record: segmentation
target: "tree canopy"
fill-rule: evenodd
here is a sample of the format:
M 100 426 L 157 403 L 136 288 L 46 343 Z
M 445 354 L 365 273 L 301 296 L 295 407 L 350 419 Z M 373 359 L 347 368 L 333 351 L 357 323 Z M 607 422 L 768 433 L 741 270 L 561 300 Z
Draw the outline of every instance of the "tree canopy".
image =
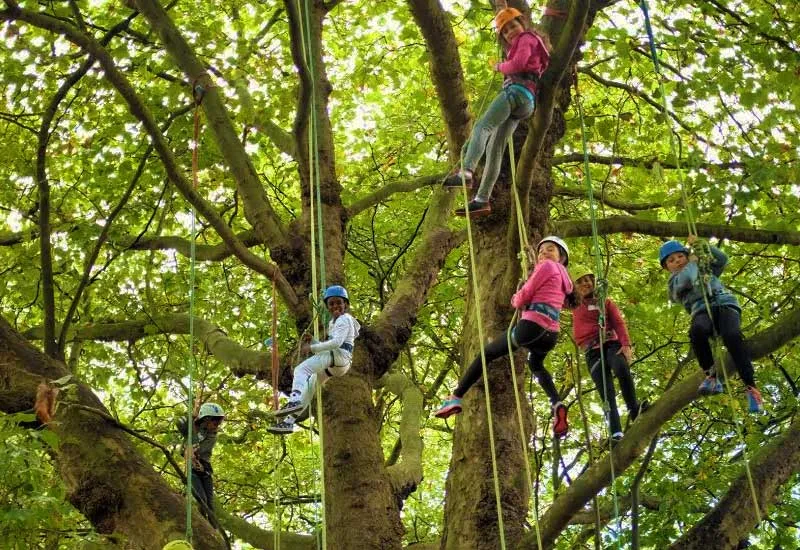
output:
M 571 435 L 559 443 L 551 437 L 549 405 L 517 354 L 515 388 L 507 366 L 489 376 L 506 542 L 513 548 L 552 547 L 735 548 L 745 539 L 763 549 L 800 545 L 800 422 L 798 412 L 800 309 L 800 130 L 800 19 L 791 1 L 653 1 L 650 10 L 662 75 L 655 72 L 640 5 L 609 0 L 549 0 L 546 11 L 510 0 L 553 41 L 551 67 L 541 80 L 536 112 L 514 135 L 515 181 L 506 158 L 488 217 L 471 223 L 478 269 L 471 270 L 466 224 L 451 213 L 465 198 L 438 185 L 456 163 L 475 117 L 502 85 L 489 64 L 500 56 L 491 23 L 495 3 L 462 0 L 247 2 L 42 2 L 5 0 L 0 11 L 0 134 L 3 146 L 0 183 L 0 545 L 15 548 L 160 548 L 184 529 L 180 441 L 173 420 L 186 412 L 189 363 L 196 360 L 193 390 L 198 401 L 219 403 L 227 414 L 213 460 L 221 526 L 241 547 L 274 548 L 311 549 L 324 529 L 329 548 L 497 548 L 499 538 L 483 385 L 471 390 L 462 415 L 446 422 L 430 417 L 479 348 L 477 305 L 486 339 L 505 331 L 514 313 L 507 300 L 524 277 L 511 185 L 517 185 L 527 238 L 533 243 L 548 233 L 567 238 L 573 262 L 594 263 L 582 130 L 597 210 L 603 277 L 627 321 L 637 355 L 632 367 L 639 394 L 653 404 L 610 453 L 601 404 L 564 316 L 559 344 L 545 361 L 570 409 Z M 686 239 L 688 215 L 731 259 L 722 279 L 743 306 L 742 322 L 767 413 L 748 416 L 741 383 L 730 380 L 731 395 L 699 399 L 695 390 L 702 376 L 688 344 L 689 315 L 668 300 L 657 248 L 668 238 Z M 308 420 L 301 433 L 282 439 L 265 432 L 273 394 L 290 388 L 299 335 L 315 321 L 311 257 L 323 257 L 327 284 L 345 284 L 362 330 L 349 374 L 324 385 L 321 424 Z M 41 381 L 59 389 L 53 420 L 43 426 L 32 412 Z M 224 548 L 227 542 L 196 513 L 193 538 L 197 548 Z M 192 209 L 197 214 L 196 263 L 190 262 Z M 514 392 L 521 392 L 525 434 L 519 434 Z M 277 346 L 266 346 L 277 302 Z M 279 354 L 278 388 L 272 386 L 273 349 Z M 189 338 L 191 270 L 195 281 L 191 306 L 194 343 Z M 533 480 L 526 480 L 522 447 L 527 448 Z M 323 256 L 311 246 L 323 234 Z

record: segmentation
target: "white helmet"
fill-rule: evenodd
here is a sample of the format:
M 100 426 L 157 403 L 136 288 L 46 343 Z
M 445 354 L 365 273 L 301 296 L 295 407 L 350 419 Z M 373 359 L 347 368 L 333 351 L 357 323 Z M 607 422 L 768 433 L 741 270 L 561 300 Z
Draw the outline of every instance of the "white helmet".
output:
M 205 403 L 199 408 L 199 413 L 197 419 L 200 420 L 207 417 L 215 417 L 224 418 L 225 416 L 223 409 L 217 404 L 213 403 Z
M 556 236 L 549 235 L 541 239 L 536 248 L 537 253 L 542 244 L 546 242 L 550 242 L 555 244 L 559 247 L 565 258 L 564 265 L 567 268 L 569 261 L 569 249 L 567 245 L 564 240 Z

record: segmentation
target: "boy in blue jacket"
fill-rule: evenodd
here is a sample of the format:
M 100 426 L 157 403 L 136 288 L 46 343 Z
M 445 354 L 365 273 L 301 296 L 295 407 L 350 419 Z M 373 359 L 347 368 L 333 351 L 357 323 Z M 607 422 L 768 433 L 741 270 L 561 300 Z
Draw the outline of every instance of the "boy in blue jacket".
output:
M 659 253 L 661 266 L 670 272 L 668 287 L 670 299 L 683 305 L 692 318 L 689 334 L 692 348 L 706 377 L 697 390 L 702 396 L 723 393 L 723 387 L 714 370 L 714 358 L 709 339 L 716 334 L 721 337 L 745 386 L 750 412 L 757 413 L 763 411 L 762 397 L 755 383 L 753 366 L 740 327 L 741 309 L 735 296 L 726 290 L 719 278 L 728 262 L 727 256 L 717 247 L 709 246 L 710 256 L 707 269 L 698 265 L 698 258 L 679 242 L 672 240 L 662 244 Z M 690 244 L 695 238 L 690 237 Z

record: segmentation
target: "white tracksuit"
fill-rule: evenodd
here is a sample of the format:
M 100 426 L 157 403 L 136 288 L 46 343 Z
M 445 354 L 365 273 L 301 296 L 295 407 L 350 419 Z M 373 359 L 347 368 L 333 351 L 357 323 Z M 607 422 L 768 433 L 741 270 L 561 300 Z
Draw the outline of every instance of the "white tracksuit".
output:
M 292 400 L 300 400 L 304 403 L 312 397 L 306 394 L 311 384 L 312 376 L 316 375 L 316 381 L 322 385 L 330 376 L 342 376 L 349 370 L 352 358 L 352 351 L 341 347 L 344 343 L 352 350 L 355 338 L 359 335 L 360 325 L 356 319 L 348 313 L 344 313 L 335 320 L 330 321 L 328 327 L 329 340 L 311 344 L 311 350 L 314 354 L 298 365 L 294 371 L 292 390 Z

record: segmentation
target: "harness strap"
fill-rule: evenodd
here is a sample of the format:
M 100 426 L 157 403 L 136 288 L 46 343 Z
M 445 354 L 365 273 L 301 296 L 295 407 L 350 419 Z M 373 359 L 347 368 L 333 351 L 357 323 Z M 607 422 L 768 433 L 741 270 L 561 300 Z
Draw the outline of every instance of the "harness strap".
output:
M 527 305 L 525 309 L 529 311 L 534 311 L 542 314 L 548 317 L 554 321 L 558 322 L 560 318 L 560 311 L 552 306 L 546 303 L 536 302 Z

